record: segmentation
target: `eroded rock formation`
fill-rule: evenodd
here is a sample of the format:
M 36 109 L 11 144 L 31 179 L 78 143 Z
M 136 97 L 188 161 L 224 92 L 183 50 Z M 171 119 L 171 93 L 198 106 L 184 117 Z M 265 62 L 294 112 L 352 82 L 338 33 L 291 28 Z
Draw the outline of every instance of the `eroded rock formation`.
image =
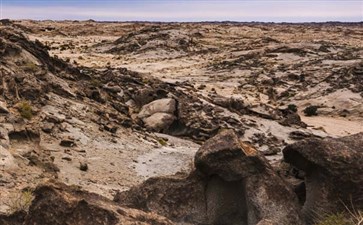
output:
M 0 224 L 5 225 L 34 225 L 38 224 L 47 225 L 63 225 L 67 224 L 78 225 L 144 225 L 150 224 L 159 225 L 171 225 L 173 223 L 167 219 L 152 213 L 146 213 L 139 210 L 122 207 L 107 199 L 98 195 L 83 191 L 78 187 L 67 186 L 57 182 L 52 181 L 38 186 L 34 192 L 35 197 L 29 209 L 29 213 L 16 213 L 10 216 L 0 216 Z
M 302 224 L 299 214 L 299 206 L 295 195 L 285 182 L 278 176 L 260 153 L 250 146 L 241 142 L 232 130 L 224 130 L 214 137 L 210 139 L 200 148 L 195 157 L 195 171 L 185 177 L 180 175 L 175 177 L 150 179 L 141 185 L 128 191 L 117 194 L 115 201 L 123 205 L 157 213 L 166 217 L 176 222 L 192 224 L 240 224 L 249 225 L 262 224 L 268 221 L 272 224 L 281 225 Z
M 304 216 L 308 223 L 311 224 L 327 215 L 347 211 L 346 207 L 352 211 L 363 209 L 363 133 L 357 134 L 341 138 L 327 138 L 323 140 L 315 138 L 307 139 L 288 146 L 283 151 L 285 161 L 291 164 L 295 167 L 305 172 L 306 199 L 304 204 L 303 211 Z

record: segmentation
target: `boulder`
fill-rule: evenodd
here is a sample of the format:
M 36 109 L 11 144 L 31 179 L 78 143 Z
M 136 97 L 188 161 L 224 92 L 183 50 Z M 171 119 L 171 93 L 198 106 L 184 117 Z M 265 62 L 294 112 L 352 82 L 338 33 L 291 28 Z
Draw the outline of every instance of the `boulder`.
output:
M 292 126 L 294 125 L 299 126 L 303 128 L 306 128 L 307 126 L 308 125 L 303 122 L 302 123 L 301 117 L 296 113 L 288 113 L 284 118 L 279 121 L 280 124 L 284 126 Z
M 144 105 L 138 115 L 139 118 L 143 119 L 152 115 L 156 113 L 164 113 L 171 114 L 173 115 L 176 109 L 176 102 L 174 99 L 170 98 L 164 98 L 166 99 L 162 99 L 156 100 L 148 104 Z
M 113 202 L 101 196 L 83 191 L 76 187 L 63 185 L 65 184 L 50 181 L 37 187 L 34 192 L 35 197 L 29 209 L 28 215 L 16 214 L 12 216 L 4 216 L 0 215 L 0 221 L 3 224 L 21 224 L 34 225 L 38 224 L 47 225 L 62 225 L 66 224 L 89 225 L 133 225 L 137 224 L 144 225 L 150 224 L 161 225 L 169 225 L 174 224 L 167 219 L 153 213 L 146 213 L 139 210 L 120 207 Z
M 151 211 L 164 216 L 177 222 L 182 222 L 194 224 L 204 224 L 207 220 L 205 198 L 205 185 L 207 181 L 197 172 L 194 172 L 188 175 L 178 174 L 174 176 L 150 178 L 140 185 L 132 188 L 128 191 L 117 193 L 114 199 L 114 201 L 123 206 L 134 208 L 145 211 Z
M 195 156 L 195 164 L 197 169 L 208 175 L 217 175 L 227 181 L 241 180 L 243 178 L 262 172 L 266 168 L 266 163 L 260 156 L 256 150 L 250 146 L 240 142 L 236 134 L 230 130 L 226 130 L 206 141 L 204 145 L 199 149 Z
M 313 224 L 315 219 L 321 219 L 316 215 L 327 215 L 339 212 L 346 211 L 345 206 L 349 208 L 353 206 L 357 209 L 363 208 L 363 151 L 363 133 L 340 138 L 327 138 L 323 139 L 313 138 L 309 138 L 286 147 L 283 151 L 285 161 L 300 170 L 305 171 L 306 198 L 302 212 L 308 224 Z
M 143 119 L 143 120 L 145 127 L 151 130 L 158 132 L 168 129 L 172 123 L 173 123 L 176 118 L 174 115 L 166 113 L 156 113 L 148 117 Z
M 122 205 L 148 211 L 153 211 L 170 219 L 177 223 L 185 224 L 219 224 L 228 225 L 237 224 L 246 225 L 267 224 L 280 225 L 303 224 L 299 214 L 299 206 L 295 194 L 283 180 L 276 174 L 263 156 L 250 146 L 241 142 L 233 131 L 225 130 L 209 140 L 200 148 L 195 157 L 195 170 L 188 175 L 176 175 L 171 177 L 151 178 L 142 184 L 127 191 L 118 193 L 114 200 Z

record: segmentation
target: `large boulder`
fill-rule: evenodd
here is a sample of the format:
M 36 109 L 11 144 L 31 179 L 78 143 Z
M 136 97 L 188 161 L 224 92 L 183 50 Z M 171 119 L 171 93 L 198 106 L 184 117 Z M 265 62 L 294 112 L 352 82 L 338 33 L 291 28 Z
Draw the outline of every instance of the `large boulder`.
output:
M 176 103 L 175 99 L 169 98 L 164 98 L 166 99 L 162 99 L 156 100 L 148 104 L 144 105 L 138 115 L 139 118 L 143 119 L 148 117 L 156 113 L 164 113 L 171 114 L 173 115 L 176 109 Z
M 174 224 L 167 219 L 153 213 L 146 213 L 139 210 L 120 207 L 113 202 L 101 196 L 83 191 L 76 187 L 67 186 L 61 183 L 49 182 L 38 186 L 34 192 L 35 198 L 30 206 L 29 211 L 26 216 L 17 213 L 11 216 L 0 215 L 0 220 L 1 224 L 12 225 L 22 224 L 33 225 L 39 224 L 46 225 L 63 225 L 67 224 L 88 225 L 145 225 L 151 224 L 158 225 L 169 225 Z
M 175 99 L 169 98 L 164 98 L 166 99 L 162 99 L 156 100 L 148 104 L 144 105 L 138 115 L 138 118 L 140 118 L 144 124 L 146 128 L 152 131 L 160 132 L 161 131 L 166 131 L 175 120 L 176 118 L 174 115 L 176 108 L 176 103 Z
M 300 209 L 295 194 L 287 185 L 272 169 L 264 157 L 251 147 L 241 142 L 233 131 L 225 130 L 209 140 L 202 146 L 196 155 L 195 160 L 196 170 L 185 176 L 179 175 L 173 177 L 151 178 L 139 186 L 133 188 L 128 191 L 119 193 L 115 197 L 115 201 L 122 205 L 155 212 L 179 223 L 190 224 L 219 224 L 228 225 L 236 224 L 247 225 L 266 224 L 281 225 L 302 224 L 299 214 Z
M 149 129 L 150 130 L 160 132 L 160 131 L 168 129 L 172 123 L 173 123 L 176 118 L 174 115 L 166 113 L 156 113 L 152 115 L 151 116 L 144 119 L 143 120 L 145 127 Z
M 319 216 L 344 211 L 348 208 L 353 207 L 356 209 L 363 209 L 363 132 L 355 135 L 339 138 L 328 138 L 324 139 L 310 138 L 293 144 L 286 147 L 283 151 L 285 161 L 297 168 L 305 172 L 306 200 L 303 209 L 303 214 L 309 224 L 313 224 L 315 219 L 320 219 Z
M 234 132 L 230 130 L 220 132 L 220 134 L 206 141 L 204 145 L 199 149 L 195 156 L 195 164 L 197 169 L 208 175 L 217 175 L 227 181 L 241 180 L 241 179 L 261 172 L 266 169 L 266 163 L 256 150 L 250 146 L 240 142 L 238 138 Z

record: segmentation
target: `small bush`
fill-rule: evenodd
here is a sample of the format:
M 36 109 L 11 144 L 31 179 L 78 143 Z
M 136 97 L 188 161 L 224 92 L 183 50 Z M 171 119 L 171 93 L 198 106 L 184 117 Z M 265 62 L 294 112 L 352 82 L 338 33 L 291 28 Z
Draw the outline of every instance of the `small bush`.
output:
M 90 82 L 91 82 L 91 86 L 94 87 L 100 87 L 102 85 L 101 81 L 97 80 L 99 79 L 93 78 L 92 78 Z
M 304 111 L 303 111 L 306 116 L 314 116 L 318 115 L 317 112 L 318 106 L 309 106 L 305 108 Z
M 163 139 L 159 139 L 158 141 L 162 146 L 166 146 L 167 144 L 167 140 Z
M 289 108 L 287 109 L 293 112 L 297 112 L 297 106 L 294 104 L 289 104 L 287 108 Z
M 315 225 L 356 225 L 342 213 L 339 213 L 337 214 L 330 215 L 325 218 Z
M 20 193 L 16 194 L 10 198 L 6 204 L 8 207 L 9 214 L 10 213 L 12 213 L 20 211 L 27 211 L 29 208 L 34 197 L 33 198 L 33 193 L 29 190 L 25 190 Z
M 25 72 L 34 73 L 38 71 L 38 66 L 32 62 L 29 62 L 25 63 L 22 67 L 22 68 Z
M 32 108 L 29 102 L 24 101 L 24 102 L 19 103 L 18 108 L 18 110 L 21 116 L 22 117 L 29 120 L 33 117 L 33 113 Z

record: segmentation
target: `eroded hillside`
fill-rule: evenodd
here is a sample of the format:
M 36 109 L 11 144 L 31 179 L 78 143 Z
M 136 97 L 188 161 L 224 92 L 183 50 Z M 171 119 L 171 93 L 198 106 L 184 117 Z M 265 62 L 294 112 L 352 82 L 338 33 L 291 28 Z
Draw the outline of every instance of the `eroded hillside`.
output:
M 299 168 L 299 163 L 292 160 L 295 170 L 282 162 L 282 148 L 302 140 L 320 140 L 325 137 L 336 138 L 363 132 L 363 45 L 361 38 L 363 31 L 361 24 L 294 24 L 182 23 L 107 23 L 68 21 L 61 22 L 45 21 L 2 21 L 0 27 L 1 123 L 0 170 L 0 213 L 10 212 L 19 193 L 34 189 L 38 184 L 55 179 L 56 183 L 38 187 L 35 192 L 36 198 L 30 210 L 33 214 L 17 219 L 27 224 L 34 224 L 42 218 L 40 208 L 55 196 L 71 208 L 84 213 L 96 206 L 107 205 L 113 221 L 135 224 L 132 220 L 155 224 L 168 224 L 172 221 L 182 224 L 258 224 L 272 220 L 279 224 L 301 223 L 298 200 L 304 202 L 306 197 L 295 196 L 293 189 L 304 183 L 306 168 Z M 306 161 L 326 167 L 329 175 L 337 176 L 334 165 L 349 169 L 356 176 L 354 165 L 348 162 L 361 154 L 359 135 L 351 138 L 345 149 L 353 149 L 355 154 L 345 156 L 343 162 L 334 157 L 344 157 L 338 153 L 328 162 L 312 160 L 310 152 Z M 75 186 L 111 198 L 117 193 L 115 200 L 120 205 L 158 213 L 166 218 L 118 208 L 107 199 L 94 200 L 92 195 L 84 194 L 91 206 L 84 212 L 78 195 L 72 202 L 65 196 L 78 194 Z M 219 205 L 219 196 L 231 192 L 239 196 L 243 210 L 235 206 L 230 195 L 223 204 L 230 204 L 233 216 L 229 217 L 226 209 L 216 208 L 210 216 L 203 207 Z M 282 214 L 276 215 L 267 212 L 264 205 L 270 204 L 265 194 L 276 189 L 284 190 L 292 200 L 279 200 L 278 195 L 271 197 L 272 204 L 277 204 Z M 341 184 L 347 184 L 352 192 L 359 193 L 355 187 L 360 181 L 342 179 Z M 180 187 L 191 188 L 189 201 L 185 201 Z M 249 190 L 261 188 L 261 197 L 251 196 Z M 328 179 L 326 187 L 329 193 L 338 190 Z M 183 208 L 184 204 L 201 206 L 194 210 Z M 308 204 L 324 201 L 311 196 Z M 162 200 L 154 200 L 153 194 L 167 196 Z M 177 177 L 164 180 L 159 176 L 170 176 L 178 173 Z M 206 159 L 194 154 L 207 151 Z M 247 184 L 251 185 L 241 194 L 238 190 Z M 228 143 L 224 138 L 233 137 L 233 143 Z M 287 221 L 286 214 L 297 214 Z M 221 144 L 209 145 L 219 138 Z M 211 200 L 200 199 L 201 196 L 211 196 Z M 165 208 L 159 205 L 159 201 L 165 201 Z M 232 179 L 228 173 L 238 173 Z M 43 197 L 40 190 L 48 190 Z M 325 171 L 316 170 L 325 176 Z M 222 180 L 212 178 L 218 175 Z M 165 181 L 167 186 L 159 185 Z

